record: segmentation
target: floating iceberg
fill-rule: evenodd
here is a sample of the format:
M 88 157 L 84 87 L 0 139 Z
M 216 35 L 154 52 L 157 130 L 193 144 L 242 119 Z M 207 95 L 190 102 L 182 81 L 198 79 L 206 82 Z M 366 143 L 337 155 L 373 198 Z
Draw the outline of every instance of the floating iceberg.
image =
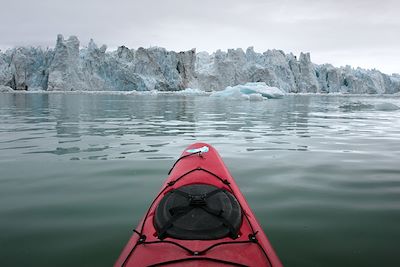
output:
M 264 98 L 273 99 L 277 98 L 281 98 L 286 94 L 280 88 L 268 86 L 265 82 L 255 82 L 253 83 L 247 83 L 243 85 L 229 86 L 224 89 L 225 90 L 215 92 L 210 95 L 213 97 L 221 97 L 233 99 L 242 99 L 257 100 L 261 100 Z

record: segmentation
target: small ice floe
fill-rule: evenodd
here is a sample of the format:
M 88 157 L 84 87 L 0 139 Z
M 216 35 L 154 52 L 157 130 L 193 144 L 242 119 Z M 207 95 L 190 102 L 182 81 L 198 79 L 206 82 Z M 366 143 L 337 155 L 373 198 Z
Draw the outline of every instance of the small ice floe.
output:
M 386 102 L 382 102 L 384 103 L 380 103 L 375 105 L 375 109 L 381 111 L 390 111 L 399 110 L 400 108 L 400 107 L 392 103 Z
M 254 83 L 247 83 L 243 85 L 229 86 L 224 89 L 225 90 L 214 92 L 210 95 L 213 97 L 220 97 L 234 99 L 245 99 L 253 101 L 257 101 L 262 100 L 266 98 L 270 99 L 281 98 L 285 95 L 285 92 L 278 88 L 269 86 L 264 82 L 256 82 Z
M 363 103 L 359 101 L 355 101 L 357 102 L 352 102 L 344 104 L 340 106 L 339 107 L 339 108 L 344 110 L 345 111 L 355 111 L 366 110 L 370 110 L 374 109 L 374 105 Z
M 339 107 L 339 108 L 344 110 L 345 111 L 360 111 L 369 110 L 386 111 L 390 111 L 399 110 L 400 108 L 400 107 L 392 103 L 386 102 L 379 103 L 375 104 L 371 104 L 363 103 L 359 101 L 355 102 L 348 103 L 340 106 Z
M 186 89 L 179 91 L 174 91 L 174 93 L 182 95 L 206 95 L 210 94 L 202 90 L 193 88 L 186 88 Z

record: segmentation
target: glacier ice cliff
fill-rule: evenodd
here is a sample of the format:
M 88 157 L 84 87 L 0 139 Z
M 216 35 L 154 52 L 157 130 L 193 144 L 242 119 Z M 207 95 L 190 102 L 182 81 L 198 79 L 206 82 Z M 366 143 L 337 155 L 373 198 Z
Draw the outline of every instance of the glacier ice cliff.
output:
M 204 91 L 218 91 L 228 87 L 242 84 L 263 82 L 270 87 L 276 87 L 287 93 L 323 93 L 390 94 L 400 92 L 400 74 L 387 75 L 377 70 L 354 69 L 349 66 L 337 68 L 329 64 L 318 65 L 311 62 L 310 53 L 301 53 L 298 58 L 291 53 L 287 54 L 280 50 L 269 50 L 263 53 L 258 53 L 251 47 L 244 51 L 240 49 L 230 49 L 226 52 L 219 50 L 211 54 L 204 52 L 196 53 L 195 49 L 182 52 L 176 52 L 157 47 L 132 49 L 122 46 L 114 51 L 108 52 L 105 45 L 98 47 L 91 39 L 87 47 L 81 48 L 78 38 L 74 36 L 64 39 L 63 35 L 58 35 L 55 49 L 47 49 L 28 47 L 17 47 L 0 53 L 0 87 L 2 91 L 17 90 L 36 90 L 61 91 L 84 90 L 103 91 L 107 90 L 128 91 L 146 91 L 150 90 L 171 91 L 179 91 L 189 88 L 195 88 Z

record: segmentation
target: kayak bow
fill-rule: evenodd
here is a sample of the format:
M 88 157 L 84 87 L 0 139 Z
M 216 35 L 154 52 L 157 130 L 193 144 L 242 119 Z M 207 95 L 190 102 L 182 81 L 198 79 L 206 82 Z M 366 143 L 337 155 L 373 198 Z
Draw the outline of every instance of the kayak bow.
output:
M 164 184 L 117 260 L 114 266 L 261 266 L 282 267 L 279 259 L 241 192 L 215 149 L 210 145 L 203 143 L 197 143 L 188 147 L 172 167 Z

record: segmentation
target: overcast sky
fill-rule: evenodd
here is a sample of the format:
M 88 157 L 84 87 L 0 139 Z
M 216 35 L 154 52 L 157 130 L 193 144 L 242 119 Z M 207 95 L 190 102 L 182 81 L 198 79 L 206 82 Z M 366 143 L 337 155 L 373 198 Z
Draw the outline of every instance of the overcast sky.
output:
M 330 63 L 336 66 L 349 65 L 367 68 L 376 68 L 386 73 L 400 72 L 400 1 L 396 0 L 254 0 L 120 0 L 0 0 L 0 46 L 2 50 L 15 46 L 26 45 L 54 47 L 57 34 L 77 35 L 84 47 L 92 37 L 98 45 L 105 44 L 111 49 L 124 45 L 131 48 L 155 46 L 160 46 L 172 50 L 186 50 L 194 48 L 211 52 L 217 49 L 222 49 L 253 46 L 259 52 L 274 48 L 298 54 L 302 51 L 311 53 L 312 61 L 316 63 Z

